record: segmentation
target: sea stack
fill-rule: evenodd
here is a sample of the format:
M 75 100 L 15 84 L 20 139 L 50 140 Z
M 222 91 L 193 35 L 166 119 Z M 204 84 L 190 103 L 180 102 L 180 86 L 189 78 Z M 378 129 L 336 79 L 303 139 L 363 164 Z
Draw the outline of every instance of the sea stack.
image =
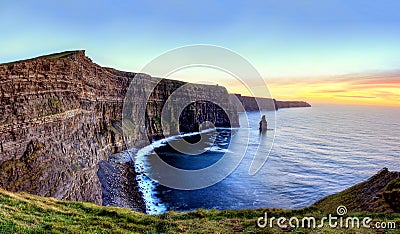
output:
M 260 132 L 263 132 L 267 130 L 267 121 L 265 115 L 263 115 L 260 122 L 259 123 L 259 128 Z

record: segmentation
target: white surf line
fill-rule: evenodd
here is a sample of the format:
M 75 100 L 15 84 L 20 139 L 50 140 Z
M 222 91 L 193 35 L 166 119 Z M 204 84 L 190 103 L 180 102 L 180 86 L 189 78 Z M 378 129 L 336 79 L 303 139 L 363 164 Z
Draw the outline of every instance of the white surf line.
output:
M 155 190 L 157 183 L 148 177 L 146 175 L 146 169 L 150 167 L 147 165 L 146 156 L 152 154 L 154 149 L 163 146 L 162 141 L 160 140 L 142 148 L 138 151 L 131 154 L 131 158 L 134 159 L 135 170 L 137 174 L 136 179 L 138 183 L 139 189 L 142 193 L 146 208 L 146 213 L 151 214 L 160 214 L 165 212 L 166 208 L 156 196 Z
M 164 146 L 169 142 L 183 137 L 193 136 L 213 131 L 215 129 L 207 129 L 200 132 L 195 132 L 187 133 L 180 135 L 171 136 L 164 139 L 158 140 L 151 143 L 151 144 L 144 147 L 135 152 L 136 149 L 128 150 L 129 155 L 134 162 L 136 174 L 137 174 L 136 179 L 138 183 L 139 189 L 142 192 L 146 207 L 146 213 L 151 214 L 161 214 L 165 212 L 167 208 L 156 195 L 158 194 L 155 191 L 157 184 L 157 182 L 146 176 L 146 171 L 149 167 L 146 157 L 154 153 L 154 149 Z M 215 150 L 215 148 L 210 147 L 211 150 Z M 231 129 L 229 128 L 220 128 L 223 129 Z

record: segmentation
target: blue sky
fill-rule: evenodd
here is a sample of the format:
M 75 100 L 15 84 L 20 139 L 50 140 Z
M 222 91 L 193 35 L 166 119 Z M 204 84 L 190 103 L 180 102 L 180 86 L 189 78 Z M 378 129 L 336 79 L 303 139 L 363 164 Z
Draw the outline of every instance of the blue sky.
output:
M 354 0 L 348 1 L 318 0 L 216 1 L 109 1 L 60 1 L 40 0 L 36 1 L 0 0 L 0 62 L 4 62 L 72 49 L 86 49 L 88 55 L 99 64 L 124 70 L 137 71 L 153 58 L 170 49 L 190 44 L 214 44 L 234 50 L 246 58 L 266 77 L 288 76 L 293 77 L 332 75 L 383 70 L 399 70 L 400 58 L 400 1 L 392 0 Z

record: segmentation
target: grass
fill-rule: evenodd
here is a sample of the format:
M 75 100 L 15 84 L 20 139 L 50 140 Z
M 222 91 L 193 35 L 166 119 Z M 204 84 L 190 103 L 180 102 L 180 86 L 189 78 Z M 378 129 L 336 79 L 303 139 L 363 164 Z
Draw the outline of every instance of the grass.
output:
M 322 199 L 313 205 L 315 207 L 318 209 L 327 211 L 333 213 L 334 213 L 337 207 L 337 206 L 342 204 L 344 205 L 350 210 L 354 209 L 357 205 L 357 203 L 353 202 L 354 198 L 354 194 L 358 194 L 362 184 L 360 183 L 345 190 L 339 193 L 331 195 Z M 359 198 L 362 199 L 362 197 Z
M 5 121 L 0 121 L 0 126 L 9 124 L 12 122 L 8 120 L 3 120 Z
M 66 52 L 61 52 L 52 54 L 39 57 L 40 58 L 56 59 L 57 59 L 61 58 L 66 57 L 73 54 L 77 52 L 78 51 L 64 51 Z
M 400 191 L 400 178 L 399 178 L 397 179 L 396 179 L 390 182 L 387 186 L 387 191 Z
M 66 57 L 71 55 L 79 51 L 65 51 L 63 52 L 55 53 L 47 55 L 41 56 L 34 58 L 27 59 L 16 61 L 8 62 L 4 63 L 0 63 L 0 67 L 2 65 L 12 65 L 12 64 L 24 61 L 26 61 L 41 58 L 54 59 L 58 59 Z
M 228 233 L 237 232 L 260 233 L 280 233 L 288 230 L 277 227 L 260 229 L 256 225 L 256 220 L 267 212 L 269 217 L 294 217 L 314 216 L 321 219 L 327 213 L 313 207 L 297 210 L 265 209 L 249 210 L 198 210 L 190 212 L 170 212 L 160 215 L 149 215 L 122 208 L 104 207 L 89 203 L 61 201 L 55 199 L 36 196 L 25 193 L 13 193 L 0 189 L 0 233 L 118 233 Z M 343 233 L 375 233 L 373 229 L 332 229 L 325 227 L 318 229 L 311 229 L 299 228 L 290 230 L 297 233 L 335 233 L 339 231 Z M 370 216 L 377 220 L 383 220 L 400 221 L 400 214 L 382 214 Z M 360 218 L 368 214 L 357 213 Z M 385 230 L 393 233 L 397 230 Z
M 336 209 L 339 205 L 345 205 L 348 210 L 356 211 L 373 210 L 381 212 L 389 213 L 396 209 L 396 205 L 391 203 L 396 202 L 397 195 L 400 190 L 400 178 L 395 178 L 388 182 L 382 190 L 377 190 L 378 187 L 383 186 L 385 174 L 381 178 L 378 174 L 368 180 L 355 185 L 343 191 L 326 197 L 313 204 L 315 208 L 329 212 L 334 213 Z
M 58 106 L 60 103 L 59 99 L 57 98 L 49 98 L 48 101 L 51 105 Z

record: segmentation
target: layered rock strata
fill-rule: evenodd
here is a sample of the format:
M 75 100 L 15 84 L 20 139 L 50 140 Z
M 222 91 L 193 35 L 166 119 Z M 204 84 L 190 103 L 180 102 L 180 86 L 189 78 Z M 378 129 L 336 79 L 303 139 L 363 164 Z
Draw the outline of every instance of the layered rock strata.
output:
M 120 71 L 110 68 L 102 67 L 94 63 L 86 56 L 84 51 L 68 51 L 27 60 L 9 63 L 0 65 L 0 187 L 13 192 L 24 191 L 34 194 L 76 201 L 85 201 L 102 204 L 106 185 L 102 187 L 99 177 L 107 177 L 107 172 L 124 174 L 119 166 L 115 166 L 115 160 L 110 160 L 109 156 L 135 145 L 146 144 L 150 140 L 162 137 L 174 132 L 163 133 L 160 121 L 164 103 L 175 90 L 187 83 L 183 82 L 154 78 L 148 75 Z M 186 120 L 184 128 L 189 131 L 197 131 L 190 126 L 196 126 L 202 121 L 209 120 L 216 121 L 220 126 L 238 125 L 236 110 L 229 102 L 229 96 L 225 88 L 220 86 L 194 85 L 187 96 L 191 100 L 207 100 L 210 96 L 218 95 L 225 106 L 223 115 L 217 104 L 205 106 L 201 105 L 202 101 L 197 102 L 190 118 Z M 124 101 L 132 104 L 127 115 L 128 125 L 123 124 L 122 120 Z M 131 98 L 125 99 L 130 83 L 134 87 L 129 90 Z M 133 187 L 133 194 L 139 194 L 138 189 Z M 124 136 L 123 131 L 128 126 L 128 134 Z M 99 163 L 103 169 L 99 171 Z M 114 163 L 111 168 L 109 163 Z

